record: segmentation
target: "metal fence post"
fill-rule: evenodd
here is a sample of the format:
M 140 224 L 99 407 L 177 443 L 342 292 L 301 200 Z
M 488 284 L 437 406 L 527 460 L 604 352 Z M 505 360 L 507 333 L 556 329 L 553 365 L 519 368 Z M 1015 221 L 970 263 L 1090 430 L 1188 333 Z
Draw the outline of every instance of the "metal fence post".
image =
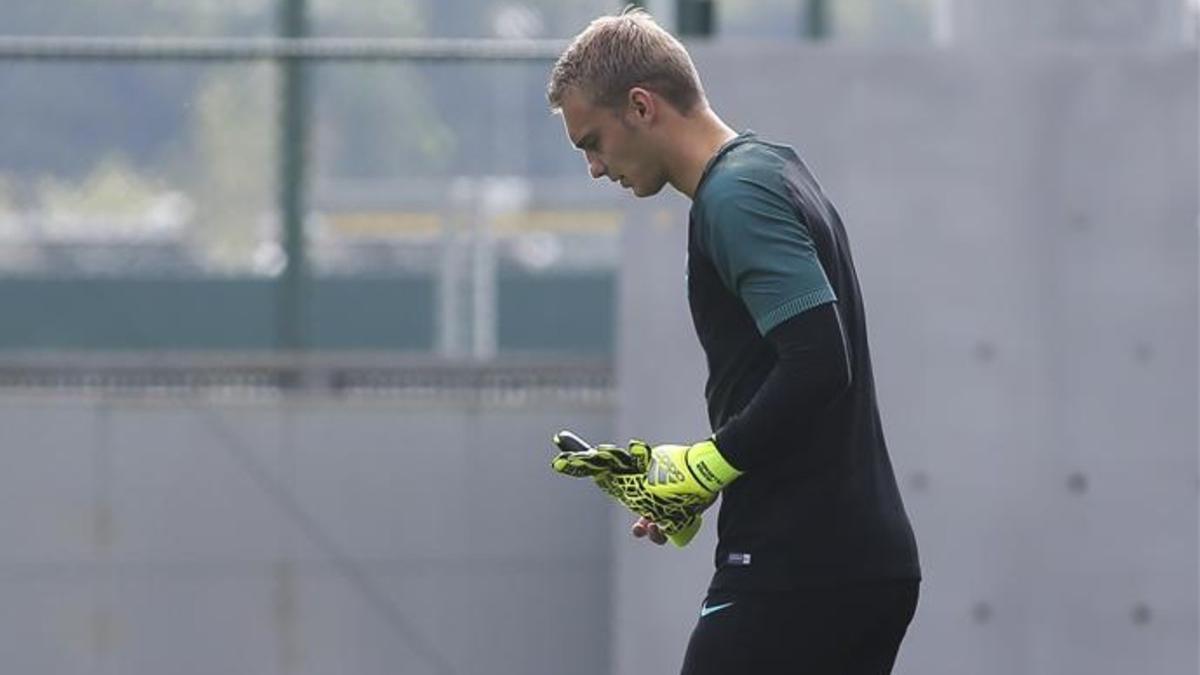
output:
M 280 73 L 280 112 L 278 209 L 282 219 L 282 237 L 286 263 L 279 284 L 277 319 L 277 347 L 286 350 L 303 350 L 307 345 L 307 314 L 305 310 L 308 292 L 307 258 L 304 222 L 306 208 L 308 117 L 307 67 L 302 59 L 280 59 L 279 63 Z M 280 0 L 280 37 L 296 39 L 306 37 L 308 33 L 306 0 Z

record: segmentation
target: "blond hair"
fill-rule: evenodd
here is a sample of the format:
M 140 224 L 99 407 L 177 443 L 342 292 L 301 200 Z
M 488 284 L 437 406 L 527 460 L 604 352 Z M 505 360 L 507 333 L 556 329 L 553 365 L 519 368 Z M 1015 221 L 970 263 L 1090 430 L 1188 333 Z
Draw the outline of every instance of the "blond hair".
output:
M 552 110 L 561 110 L 564 96 L 575 90 L 588 97 L 593 105 L 611 108 L 621 107 L 631 87 L 643 87 L 662 96 L 680 112 L 687 114 L 706 99 L 695 66 L 683 45 L 642 9 L 630 6 L 619 15 L 596 18 L 571 43 L 554 65 L 547 89 L 547 97 Z

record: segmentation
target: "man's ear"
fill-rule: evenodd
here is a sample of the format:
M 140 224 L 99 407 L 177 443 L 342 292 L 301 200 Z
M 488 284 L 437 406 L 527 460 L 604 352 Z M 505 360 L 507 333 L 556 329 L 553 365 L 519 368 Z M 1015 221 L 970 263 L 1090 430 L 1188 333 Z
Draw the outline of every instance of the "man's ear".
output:
M 628 99 L 628 112 L 632 117 L 633 120 L 645 123 L 653 121 L 657 112 L 657 102 L 654 96 L 650 91 L 640 87 L 634 87 L 629 90 Z

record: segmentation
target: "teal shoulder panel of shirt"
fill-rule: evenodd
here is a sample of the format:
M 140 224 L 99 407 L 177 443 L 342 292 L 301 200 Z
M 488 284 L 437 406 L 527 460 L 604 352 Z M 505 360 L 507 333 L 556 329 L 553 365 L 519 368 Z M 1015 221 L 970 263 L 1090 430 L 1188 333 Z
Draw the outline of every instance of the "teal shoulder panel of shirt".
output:
M 692 209 L 693 227 L 699 248 L 709 257 L 725 285 L 742 300 L 763 335 L 782 322 L 813 307 L 837 300 L 821 264 L 808 225 L 801 220 L 800 212 L 788 187 L 786 163 L 797 159 L 789 147 L 767 144 L 751 139 L 740 143 L 723 154 L 709 168 L 697 192 Z

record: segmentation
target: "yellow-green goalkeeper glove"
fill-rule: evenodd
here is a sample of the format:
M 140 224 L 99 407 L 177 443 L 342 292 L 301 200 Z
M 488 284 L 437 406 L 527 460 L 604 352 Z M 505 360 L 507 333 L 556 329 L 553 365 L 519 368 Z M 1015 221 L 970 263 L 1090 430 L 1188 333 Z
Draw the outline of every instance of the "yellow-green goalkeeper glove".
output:
M 742 474 L 722 457 L 711 439 L 692 445 L 661 445 L 652 448 L 642 441 L 632 440 L 627 449 L 611 445 L 592 447 L 568 430 L 555 435 L 554 441 L 561 451 L 552 462 L 554 470 L 567 475 L 592 477 L 601 489 L 639 515 L 654 521 L 673 543 L 681 547 L 687 544 L 699 529 L 702 521 L 699 514 L 715 500 L 718 491 Z
M 678 547 L 686 545 L 700 528 L 701 520 L 699 515 L 676 500 L 655 498 L 646 491 L 646 472 L 649 466 L 650 452 L 645 444 L 631 444 L 629 449 L 607 444 L 592 447 L 570 431 L 564 431 L 555 435 L 554 441 L 561 451 L 552 461 L 552 467 L 561 474 L 579 477 L 591 477 L 600 489 L 638 515 L 654 521 L 661 531 Z

